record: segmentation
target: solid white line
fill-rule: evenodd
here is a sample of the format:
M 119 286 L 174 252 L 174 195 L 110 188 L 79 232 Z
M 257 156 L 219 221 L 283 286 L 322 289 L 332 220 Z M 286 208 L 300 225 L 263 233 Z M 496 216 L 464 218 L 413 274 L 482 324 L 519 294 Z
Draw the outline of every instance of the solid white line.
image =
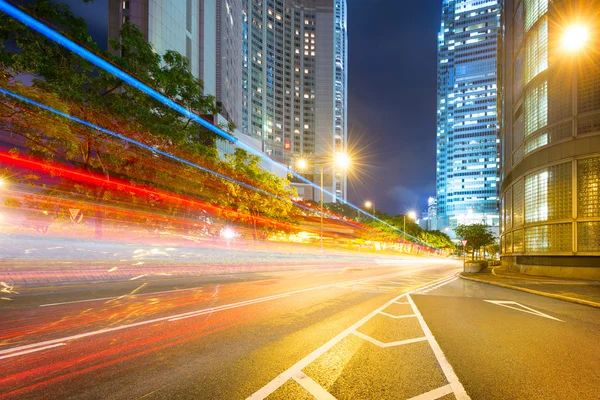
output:
M 44 350 L 61 346 L 65 345 L 67 343 L 57 343 L 59 344 L 48 345 L 50 346 L 39 347 L 14 353 L 13 353 L 6 355 L 0 356 L 0 360 L 31 353 Z
M 293 379 L 311 394 L 315 399 L 320 400 L 335 400 L 335 397 L 328 392 L 321 386 L 311 378 L 301 371 L 300 371 L 294 375 Z
M 487 302 L 508 308 L 538 316 L 543 317 L 561 322 L 565 322 L 564 321 L 541 312 L 513 301 L 503 301 L 483 300 Z M 526 310 L 508 305 L 508 304 L 512 304 L 517 305 L 526 309 Z
M 442 280 L 415 290 L 416 293 L 425 293 L 430 291 L 441 287 L 458 279 L 457 277 L 453 276 L 450 277 Z
M 378 314 L 381 314 L 394 319 L 399 319 L 412 317 L 416 317 L 416 315 L 415 314 L 403 315 L 396 315 L 390 314 L 382 311 Z
M 340 283 L 329 284 L 270 296 L 230 304 L 211 308 L 162 317 L 109 328 L 105 328 L 98 330 L 70 336 L 12 348 L 3 350 L 0 350 L 0 354 L 4 354 L 20 350 L 74 340 L 105 333 L 112 332 L 145 325 L 180 318 L 178 317 L 189 316 L 203 315 L 210 312 L 216 312 L 238 307 L 240 307 L 264 301 L 271 300 L 295 294 L 332 287 Z M 395 273 L 349 281 L 344 283 L 366 281 L 379 278 L 383 276 L 394 276 L 399 274 Z
M 426 337 L 421 337 L 392 342 L 382 342 L 360 332 L 355 330 L 350 333 L 382 348 L 399 346 L 401 345 L 414 343 L 428 340 Z
M 452 367 L 447 360 L 444 354 L 424 320 L 422 316 L 411 297 L 408 293 L 406 297 L 411 304 L 411 306 L 418 319 L 422 329 L 435 355 L 438 362 L 448 381 L 457 400 L 470 400 L 470 398 L 456 375 Z
M 179 292 L 184 291 L 188 291 L 201 289 L 203 287 L 198 287 L 194 288 L 190 288 L 173 290 L 165 291 L 154 292 L 134 294 L 125 294 L 123 295 L 110 297 L 89 299 L 67 302 L 51 303 L 43 304 L 38 307 L 47 307 L 59 305 L 71 304 L 87 302 L 99 301 L 106 300 L 123 298 L 141 296 L 146 296 L 158 294 L 171 293 Z
M 435 400 L 440 398 L 451 393 L 452 393 L 452 389 L 451 385 L 445 385 L 445 386 L 438 388 L 420 395 L 413 397 L 407 400 Z
M 406 305 L 411 303 L 408 302 L 394 302 L 397 304 L 403 304 Z
M 329 350 L 356 329 L 368 321 L 380 311 L 392 304 L 397 300 L 406 295 L 405 293 L 394 298 L 361 319 L 334 337 L 317 349 L 296 363 L 291 367 L 276 377 L 266 385 L 250 396 L 246 399 L 253 400 L 264 399 L 276 390 L 288 380 L 297 374 L 323 354 Z
M 457 280 L 458 278 L 456 277 L 452 279 L 444 282 L 441 284 L 437 285 L 425 290 L 420 290 L 419 293 L 427 293 L 442 287 Z

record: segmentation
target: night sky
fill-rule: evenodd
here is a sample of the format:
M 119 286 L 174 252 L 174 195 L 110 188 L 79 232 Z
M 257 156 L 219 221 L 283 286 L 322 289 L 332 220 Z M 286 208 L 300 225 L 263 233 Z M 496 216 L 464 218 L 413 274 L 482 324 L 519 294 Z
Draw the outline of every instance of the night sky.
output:
M 435 194 L 436 86 L 437 35 L 440 18 L 442 0 L 348 0 L 349 60 L 349 120 L 350 142 L 359 140 L 358 150 L 365 153 L 369 165 L 359 179 L 354 179 L 350 186 L 349 201 L 361 206 L 366 199 L 374 200 L 376 208 L 391 214 L 399 214 L 411 209 L 425 211 L 428 197 Z
M 399 214 L 411 209 L 425 211 L 427 198 L 435 194 L 436 65 L 437 35 L 442 0 L 348 0 L 349 56 L 349 136 L 361 157 L 358 176 L 350 180 L 349 201 L 360 206 L 368 199 L 375 202 L 376 208 L 391 214 Z M 85 6 L 80 0 L 61 0 L 71 6 L 75 14 L 86 17 L 93 37 L 100 42 L 106 36 L 106 14 L 107 0 L 97 0 Z

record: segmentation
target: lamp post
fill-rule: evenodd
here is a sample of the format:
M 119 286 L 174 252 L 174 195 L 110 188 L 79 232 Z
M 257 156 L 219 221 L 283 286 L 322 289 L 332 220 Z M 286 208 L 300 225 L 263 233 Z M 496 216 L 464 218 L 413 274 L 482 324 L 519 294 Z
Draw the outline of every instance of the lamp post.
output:
M 414 211 L 410 211 L 406 214 L 404 214 L 403 219 L 403 227 L 404 241 L 406 241 L 406 216 L 408 215 L 409 218 L 413 220 L 417 219 L 416 218 L 416 212 Z
M 371 209 L 371 212 L 374 217 L 375 215 L 375 211 L 374 202 L 368 200 L 366 201 L 365 201 L 364 205 L 366 209 Z
M 320 216 L 320 247 L 323 251 L 323 228 L 324 208 L 323 204 L 324 190 L 324 165 L 329 164 L 336 165 L 344 169 L 348 168 L 350 164 L 350 158 L 345 153 L 336 153 L 334 158 L 326 157 L 315 157 L 311 159 L 312 164 L 319 165 L 320 177 Z M 300 170 L 308 168 L 309 163 L 305 158 L 301 158 L 297 160 L 296 165 Z

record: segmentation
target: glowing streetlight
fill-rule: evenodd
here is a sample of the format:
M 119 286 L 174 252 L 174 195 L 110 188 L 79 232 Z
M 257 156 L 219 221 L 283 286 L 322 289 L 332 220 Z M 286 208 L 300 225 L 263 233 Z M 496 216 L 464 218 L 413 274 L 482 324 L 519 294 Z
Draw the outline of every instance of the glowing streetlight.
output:
M 576 52 L 582 49 L 586 44 L 589 38 L 589 30 L 586 26 L 577 24 L 569 27 L 565 30 L 563 35 L 562 42 L 563 47 L 567 50 L 572 52 Z
M 296 163 L 297 168 L 301 170 L 305 170 L 308 166 L 308 161 L 307 163 L 306 159 L 300 158 L 302 159 L 298 159 Z
M 325 164 L 333 164 L 333 165 L 343 169 L 347 169 L 351 163 L 350 157 L 344 153 L 336 153 L 334 158 L 328 157 L 319 157 L 311 158 L 311 162 L 319 166 L 320 170 L 320 247 L 323 248 L 323 208 L 324 186 L 324 179 L 323 172 Z M 307 169 L 310 162 L 303 158 L 301 158 L 296 161 L 296 166 L 299 170 L 303 170 Z
M 337 153 L 335 157 L 335 164 L 339 167 L 343 169 L 346 169 L 350 167 L 351 161 L 350 157 L 347 154 L 343 153 Z
M 370 209 L 374 217 L 375 215 L 375 213 L 374 202 L 367 200 L 366 202 L 365 200 L 364 206 L 367 210 Z
M 404 239 L 406 242 L 406 217 L 408 216 L 410 219 L 415 220 L 417 215 L 416 216 L 416 212 L 411 210 L 406 214 L 403 217 L 403 229 Z
M 228 227 L 224 229 L 223 229 L 221 233 L 222 237 L 228 241 L 233 239 L 236 235 L 233 229 L 232 229 Z
M 6 181 L 5 179 L 0 177 L 0 188 L 6 185 Z

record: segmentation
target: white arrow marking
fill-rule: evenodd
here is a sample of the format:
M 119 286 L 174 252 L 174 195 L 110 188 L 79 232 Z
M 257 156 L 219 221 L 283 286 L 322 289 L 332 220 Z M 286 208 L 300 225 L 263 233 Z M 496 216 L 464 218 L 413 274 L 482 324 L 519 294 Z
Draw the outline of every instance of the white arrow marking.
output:
M 561 320 L 541 312 L 528 307 L 516 302 L 510 301 L 504 301 L 484 300 L 484 301 L 501 306 L 519 311 L 554 320 L 561 322 L 565 322 Z M 519 307 L 518 309 L 515 305 Z

